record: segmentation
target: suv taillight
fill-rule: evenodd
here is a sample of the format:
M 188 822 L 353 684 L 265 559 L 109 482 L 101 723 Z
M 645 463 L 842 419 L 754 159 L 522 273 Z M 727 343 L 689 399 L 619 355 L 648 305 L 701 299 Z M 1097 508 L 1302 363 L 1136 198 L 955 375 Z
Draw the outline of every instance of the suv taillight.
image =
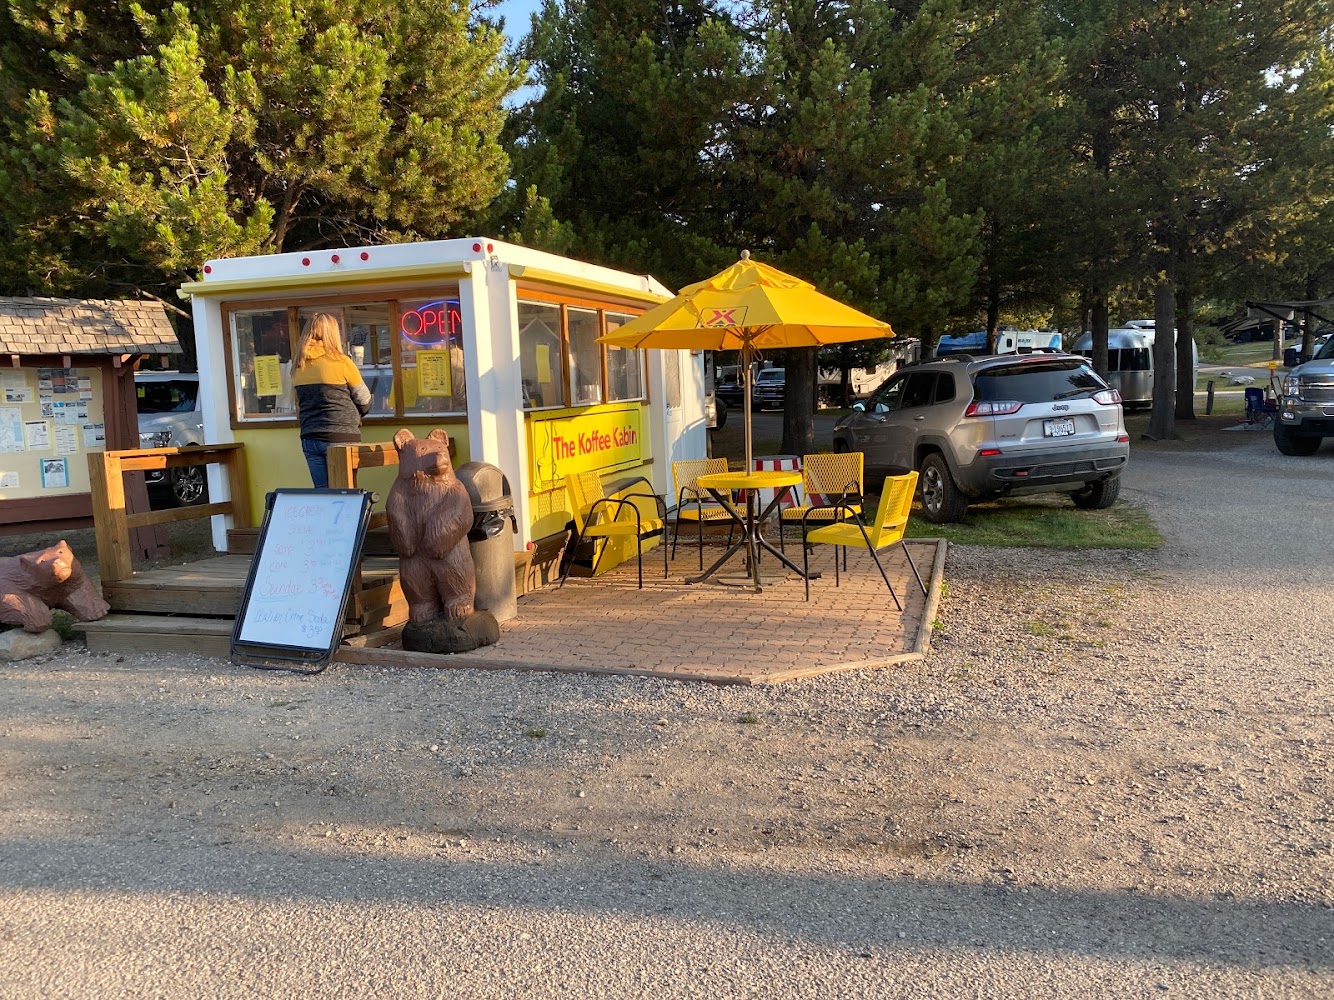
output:
M 969 417 L 1002 415 L 1015 413 L 1024 405 L 1021 401 L 1011 400 L 985 401 L 974 400 L 967 407 L 964 416 Z
M 1095 393 L 1091 398 L 1096 402 L 1102 405 L 1115 405 L 1120 404 L 1122 400 L 1119 391 L 1113 388 L 1108 388 Z

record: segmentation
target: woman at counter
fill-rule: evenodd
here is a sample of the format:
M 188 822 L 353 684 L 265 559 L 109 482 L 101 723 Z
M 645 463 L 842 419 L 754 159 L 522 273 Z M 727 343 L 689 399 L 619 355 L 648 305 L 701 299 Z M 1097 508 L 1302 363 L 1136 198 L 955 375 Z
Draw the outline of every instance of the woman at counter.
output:
M 344 353 L 340 325 L 337 317 L 329 313 L 315 313 L 310 319 L 298 342 L 296 362 L 292 380 L 296 393 L 302 446 L 314 486 L 320 488 L 328 488 L 327 450 L 332 443 L 360 442 L 361 418 L 370 411 L 371 395 L 355 363 Z

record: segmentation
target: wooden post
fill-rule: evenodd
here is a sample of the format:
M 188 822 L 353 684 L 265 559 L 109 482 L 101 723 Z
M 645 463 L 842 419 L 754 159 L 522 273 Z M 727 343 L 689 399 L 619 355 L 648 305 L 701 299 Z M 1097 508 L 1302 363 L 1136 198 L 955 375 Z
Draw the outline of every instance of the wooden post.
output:
M 360 445 L 334 445 L 327 450 L 328 476 L 329 487 L 333 489 L 356 489 L 357 453 Z
M 249 528 L 255 526 L 251 508 L 246 457 L 244 447 L 237 447 L 225 454 L 223 462 L 229 485 L 230 501 L 232 508 L 233 527 L 240 529 Z
M 119 457 L 116 453 L 94 451 L 88 454 L 91 492 L 93 505 L 95 540 L 98 554 L 100 577 L 104 590 L 108 584 L 128 579 L 133 575 L 132 562 L 128 546 L 129 530 L 126 519 L 123 473 Z

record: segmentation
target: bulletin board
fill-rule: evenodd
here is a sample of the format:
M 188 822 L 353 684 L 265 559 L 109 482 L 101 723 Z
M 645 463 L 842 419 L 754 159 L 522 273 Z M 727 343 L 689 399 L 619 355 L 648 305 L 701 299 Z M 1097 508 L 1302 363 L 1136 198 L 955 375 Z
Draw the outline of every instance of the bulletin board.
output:
M 317 672 L 326 666 L 343 636 L 344 607 L 357 569 L 363 540 L 369 521 L 373 494 L 363 490 L 281 489 L 268 494 L 265 516 L 232 635 L 231 657 L 236 663 Z
M 106 450 L 106 426 L 104 418 L 103 372 L 98 368 L 21 368 L 0 369 L 0 500 L 28 499 L 90 492 L 88 452 Z

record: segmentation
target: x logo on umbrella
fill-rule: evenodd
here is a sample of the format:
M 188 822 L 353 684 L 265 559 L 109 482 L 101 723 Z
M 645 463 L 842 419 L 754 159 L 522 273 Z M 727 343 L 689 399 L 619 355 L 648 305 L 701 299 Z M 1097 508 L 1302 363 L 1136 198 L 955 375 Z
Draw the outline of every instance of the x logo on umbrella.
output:
M 717 308 L 709 310 L 703 317 L 701 325 L 710 328 L 737 326 L 742 323 L 747 310 L 746 307 L 733 307 L 729 308 Z

